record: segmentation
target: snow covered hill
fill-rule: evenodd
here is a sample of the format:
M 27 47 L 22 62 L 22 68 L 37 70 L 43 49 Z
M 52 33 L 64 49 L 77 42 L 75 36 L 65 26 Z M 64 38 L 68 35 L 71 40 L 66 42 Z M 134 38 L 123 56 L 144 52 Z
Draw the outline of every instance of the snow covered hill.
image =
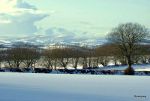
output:
M 10 47 L 14 44 L 22 42 L 23 43 L 29 43 L 35 45 L 41 45 L 39 46 L 43 45 L 43 47 L 56 44 L 71 45 L 86 46 L 86 45 L 91 46 L 101 45 L 102 44 L 106 42 L 107 41 L 103 38 L 91 39 L 77 38 L 79 39 L 66 39 L 58 37 L 53 37 L 46 35 L 33 35 L 35 36 L 20 37 L 16 38 L 6 37 L 1 37 L 0 40 L 0 45 L 2 45 L 6 47 Z
M 37 74 L 23 73 L 25 74 L 19 73 L 0 73 L 0 101 L 150 101 L 150 87 L 149 89 L 150 81 L 150 77 L 146 76 L 114 76 L 94 75 L 67 75 L 61 74 L 63 75 L 47 74 Z

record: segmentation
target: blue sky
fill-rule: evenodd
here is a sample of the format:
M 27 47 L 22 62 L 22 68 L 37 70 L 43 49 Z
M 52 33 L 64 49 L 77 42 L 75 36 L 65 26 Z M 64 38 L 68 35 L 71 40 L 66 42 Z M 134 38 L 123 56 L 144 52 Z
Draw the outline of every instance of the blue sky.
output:
M 121 23 L 132 22 L 136 22 L 146 26 L 148 28 L 150 28 L 150 22 L 149 24 L 150 16 L 150 0 L 0 0 L 0 36 L 24 36 L 41 35 L 45 35 L 56 36 L 64 38 L 74 37 L 76 38 L 83 37 L 92 38 L 105 37 L 106 34 L 111 31 L 111 29 Z

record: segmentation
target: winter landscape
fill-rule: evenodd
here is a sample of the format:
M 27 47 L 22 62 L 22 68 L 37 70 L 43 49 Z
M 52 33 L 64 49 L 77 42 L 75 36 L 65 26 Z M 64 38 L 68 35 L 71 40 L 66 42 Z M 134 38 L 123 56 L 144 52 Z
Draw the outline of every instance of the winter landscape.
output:
M 150 1 L 146 0 L 83 0 L 14 0 L 0 0 L 0 101 L 150 101 L 150 25 L 149 21 L 150 15 L 149 13 L 150 9 Z

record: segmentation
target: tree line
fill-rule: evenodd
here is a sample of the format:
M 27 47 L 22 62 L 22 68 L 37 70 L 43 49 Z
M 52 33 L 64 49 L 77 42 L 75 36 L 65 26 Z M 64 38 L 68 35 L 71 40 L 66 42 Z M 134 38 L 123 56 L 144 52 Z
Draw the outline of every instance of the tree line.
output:
M 106 66 L 111 62 L 115 65 L 127 65 L 127 59 L 122 54 L 120 49 L 114 44 L 103 44 L 105 45 L 98 46 L 95 48 L 88 48 L 76 46 L 75 49 L 73 46 L 60 48 L 53 48 L 43 49 L 32 47 L 27 47 L 21 46 L 7 49 L 3 50 L 0 51 L 0 62 L 2 67 L 2 65 L 3 63 L 4 67 L 14 68 L 12 67 L 21 68 L 31 68 L 42 67 L 56 70 L 61 68 L 64 69 L 68 69 L 68 67 L 70 67 L 76 69 L 78 68 L 78 66 L 82 67 L 83 69 L 90 68 L 96 68 L 100 66 L 101 65 L 105 67 Z M 139 49 L 132 59 L 133 60 L 132 62 L 133 64 L 137 64 L 150 63 L 150 45 L 140 45 L 137 47 L 142 47 L 140 51 Z

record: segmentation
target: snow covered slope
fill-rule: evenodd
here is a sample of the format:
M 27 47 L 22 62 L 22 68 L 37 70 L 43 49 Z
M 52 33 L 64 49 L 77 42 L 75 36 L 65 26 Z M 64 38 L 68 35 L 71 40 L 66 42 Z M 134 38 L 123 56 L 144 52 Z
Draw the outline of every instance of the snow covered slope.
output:
M 8 37 L 0 37 L 0 45 L 2 45 L 6 47 L 12 47 L 13 44 L 19 43 L 23 42 L 21 43 L 29 43 L 34 45 L 47 46 L 55 44 L 71 45 L 76 45 L 83 46 L 87 45 L 90 46 L 94 46 L 103 44 L 107 42 L 105 38 L 95 38 L 89 39 L 83 38 L 71 39 L 73 38 L 66 39 L 59 37 L 53 37 L 46 35 L 35 35 L 33 36 L 19 37 L 15 38 L 14 36 L 14 38 Z
M 131 66 L 133 67 L 135 71 L 150 71 L 150 64 L 136 64 L 138 65 L 135 64 Z M 124 70 L 129 66 L 125 65 L 123 66 L 107 66 L 103 68 L 101 68 L 99 69 L 106 70 Z
M 99 75 L 95 76 L 91 75 L 65 75 L 43 74 L 37 74 L 23 73 L 25 74 L 19 73 L 0 73 L 0 101 L 150 101 L 150 77 L 144 76 L 107 76 Z

